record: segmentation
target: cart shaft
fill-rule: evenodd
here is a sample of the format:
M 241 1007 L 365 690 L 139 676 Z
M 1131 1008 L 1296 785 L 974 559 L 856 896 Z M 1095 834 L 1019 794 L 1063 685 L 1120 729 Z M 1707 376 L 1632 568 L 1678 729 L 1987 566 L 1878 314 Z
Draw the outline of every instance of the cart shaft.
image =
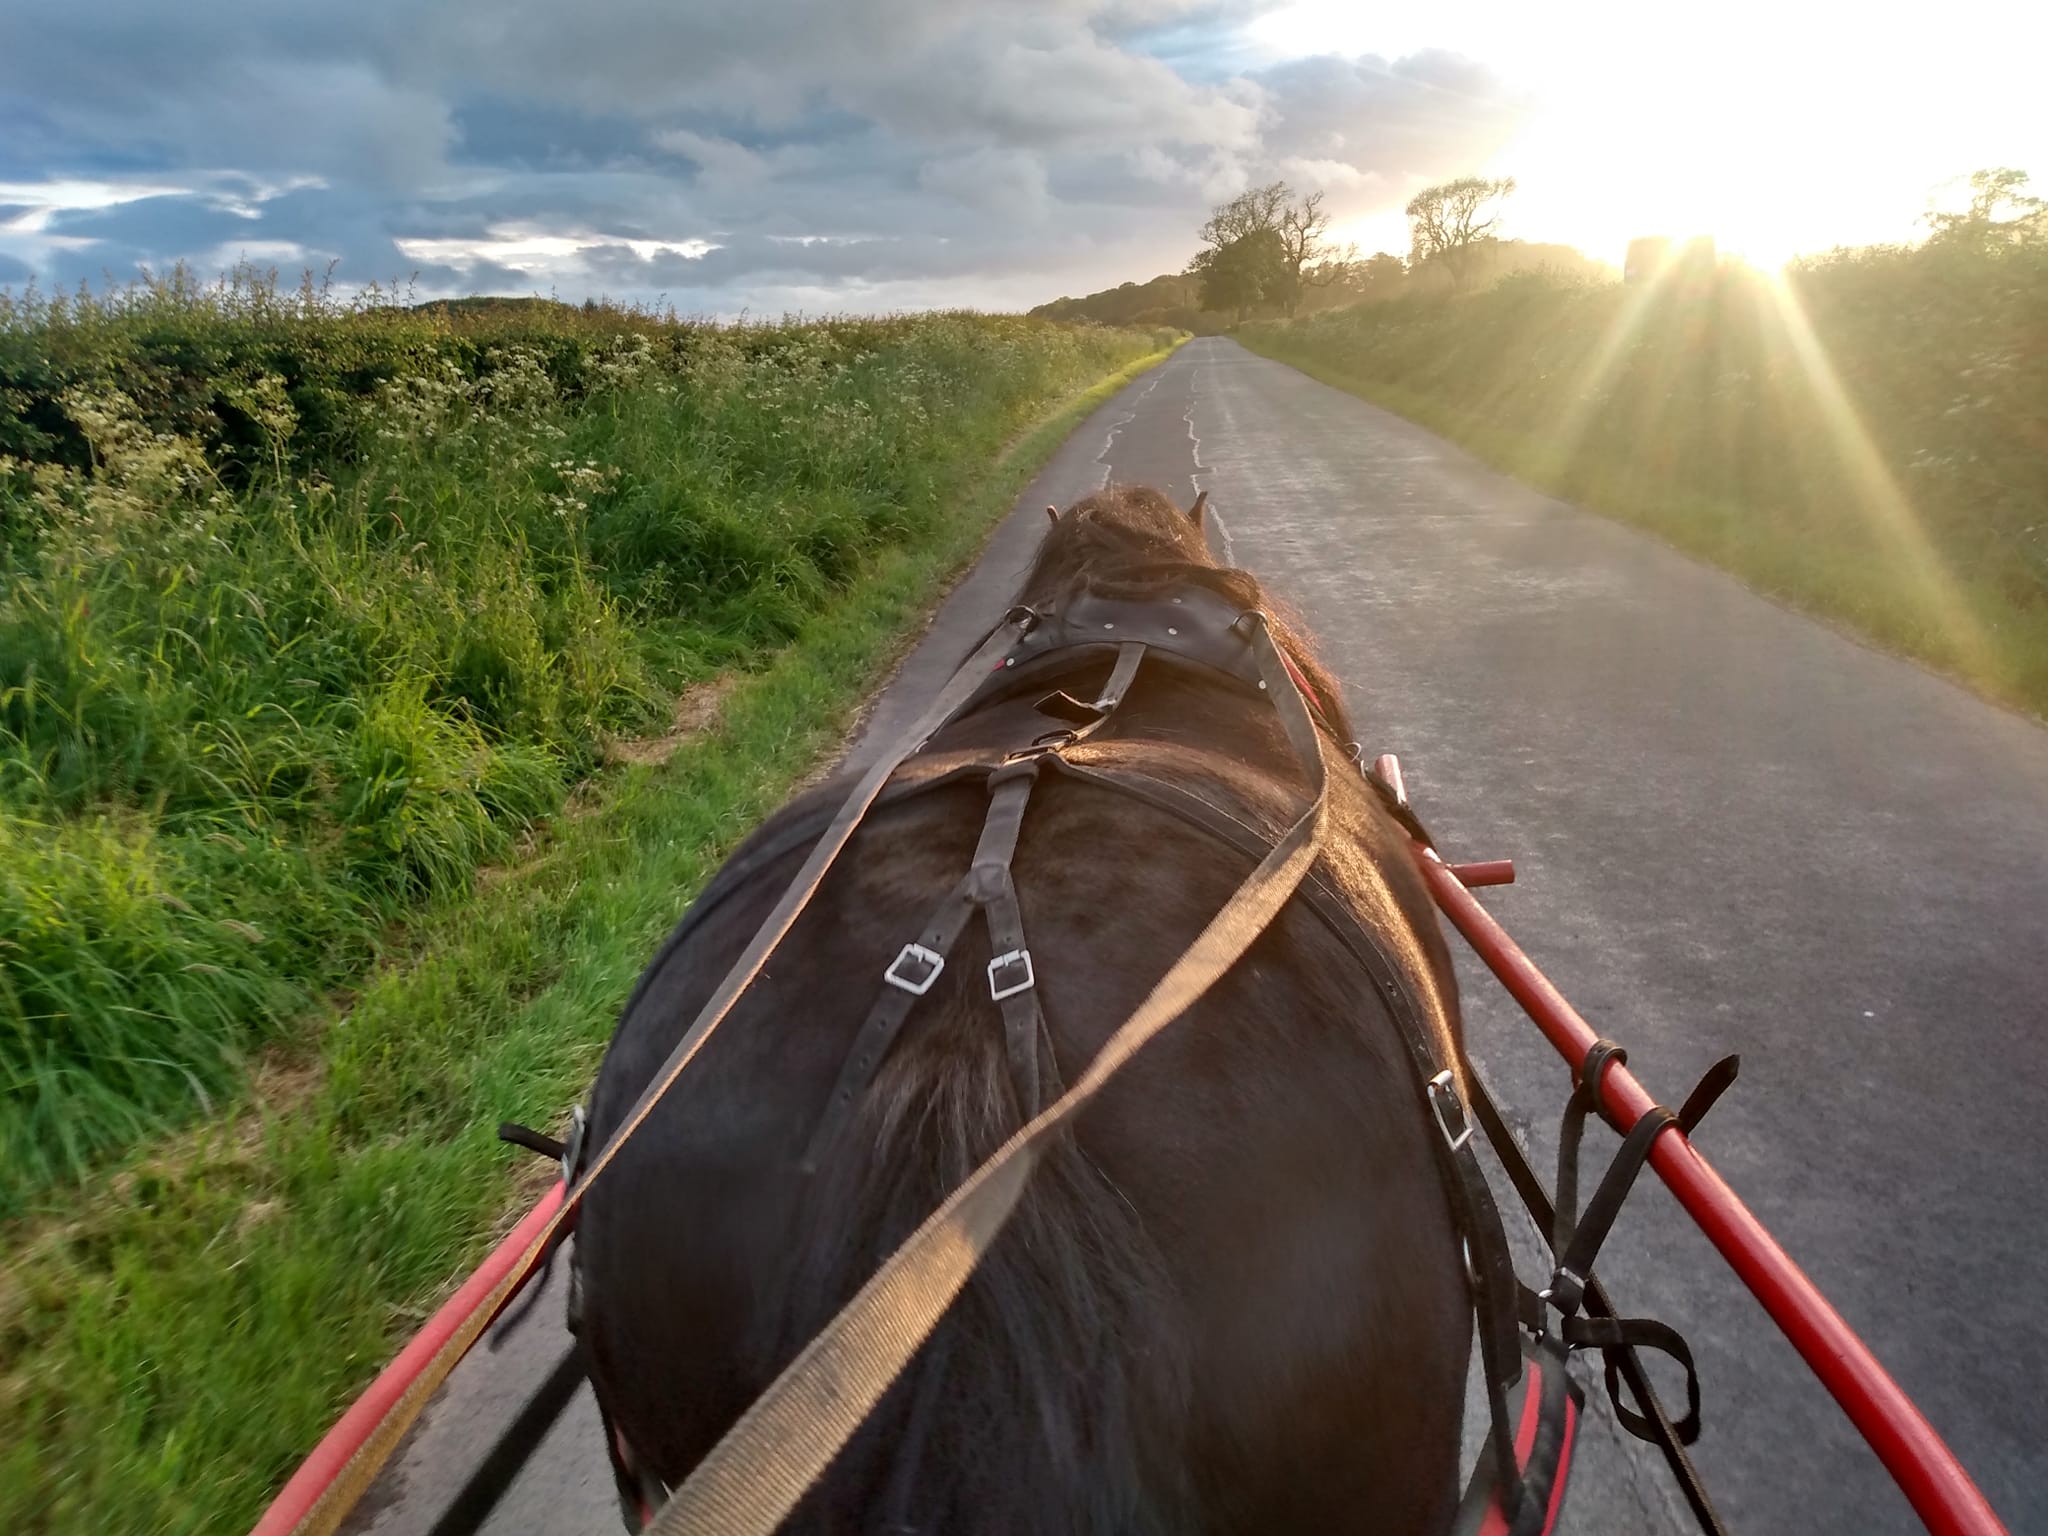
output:
M 1657 1135 L 1648 1162 L 1821 1379 L 1894 1478 L 1928 1529 L 1938 1536 L 2005 1536 L 2005 1527 L 1943 1440 L 1857 1335 L 1675 1124 Z M 1418 863 L 1440 908 L 1575 1071 L 1599 1037 L 1434 851 L 1416 844 Z M 1610 1058 L 1594 1097 L 1623 1135 L 1656 1103 L 1622 1062 Z

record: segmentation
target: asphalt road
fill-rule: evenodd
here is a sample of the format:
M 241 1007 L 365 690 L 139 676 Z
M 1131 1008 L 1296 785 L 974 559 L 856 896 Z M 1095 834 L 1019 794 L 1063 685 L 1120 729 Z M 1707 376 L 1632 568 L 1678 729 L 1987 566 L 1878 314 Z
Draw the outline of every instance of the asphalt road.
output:
M 1625 1042 L 1647 1087 L 1673 1101 L 1719 1055 L 1740 1050 L 1744 1076 L 1698 1134 L 1700 1145 L 1917 1400 L 2016 1532 L 2048 1531 L 2048 879 L 2048 731 L 1771 603 L 1648 538 L 1516 485 L 1421 429 L 1220 339 L 1200 339 L 1130 386 L 1088 420 L 1036 481 L 871 713 L 858 752 L 912 716 L 1004 605 L 1053 501 L 1063 504 L 1111 479 L 1212 494 L 1212 539 L 1296 608 L 1320 640 L 1371 750 L 1399 752 L 1411 793 L 1451 857 L 1514 857 L 1520 882 L 1486 901 L 1599 1030 Z M 1700 1358 L 1707 1426 L 1697 1459 L 1734 1531 L 1867 1534 L 1920 1528 L 1874 1456 L 1672 1200 L 1646 1176 L 1600 1265 L 1622 1305 L 1680 1325 Z M 560 1347 L 558 1286 L 498 1350 L 466 1363 L 358 1528 L 392 1536 L 427 1530 L 441 1499 Z M 1481 968 L 1460 950 L 1468 1035 L 1540 1161 L 1551 1157 L 1564 1069 Z M 585 1398 L 521 1478 L 489 1530 L 576 1533 L 618 1529 L 602 1448 Z M 1565 1528 L 1617 1535 L 1688 1528 L 1654 1455 L 1619 1436 L 1602 1404 L 1589 1416 Z

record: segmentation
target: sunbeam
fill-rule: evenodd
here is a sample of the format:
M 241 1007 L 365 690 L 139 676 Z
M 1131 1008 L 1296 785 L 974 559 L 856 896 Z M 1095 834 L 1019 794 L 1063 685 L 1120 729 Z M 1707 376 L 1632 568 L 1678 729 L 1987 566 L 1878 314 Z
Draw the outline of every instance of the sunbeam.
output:
M 1912 504 L 1895 479 L 1803 309 L 1794 285 L 1779 273 L 1749 286 L 1769 337 L 1786 343 L 1799 368 L 1798 381 L 1809 393 L 1829 434 L 1829 445 L 1848 478 L 1854 497 L 1853 509 L 1867 530 L 1892 558 L 1890 564 L 1917 587 L 1926 613 L 1941 631 L 1936 638 L 1967 669 L 1980 672 L 1991 664 L 1992 648 L 1982 626 Z

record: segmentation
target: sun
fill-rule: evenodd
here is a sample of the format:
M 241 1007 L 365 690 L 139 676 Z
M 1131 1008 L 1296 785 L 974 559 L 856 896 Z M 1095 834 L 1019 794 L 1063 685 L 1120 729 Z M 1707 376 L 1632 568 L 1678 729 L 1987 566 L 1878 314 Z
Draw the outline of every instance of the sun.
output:
M 1632 237 L 1712 235 L 1718 250 L 1770 271 L 1792 256 L 1847 245 L 1916 239 L 1931 191 L 1981 166 L 2010 165 L 2048 174 L 2048 113 L 2040 112 L 2035 62 L 2048 47 L 2048 6 L 2014 7 L 2006 0 L 1951 0 L 1911 25 L 1855 24 L 1837 7 L 1804 0 L 1718 0 L 1715 6 L 1644 6 L 1636 0 L 1568 0 L 1563 8 L 1484 0 L 1438 9 L 1359 7 L 1354 0 L 1289 0 L 1264 10 L 1245 31 L 1253 47 L 1275 56 L 1375 54 L 1398 81 L 1400 59 L 1434 48 L 1479 61 L 1510 108 L 1508 130 L 1466 163 L 1408 167 L 1411 184 L 1469 172 L 1517 178 L 1506 234 L 1573 245 L 1618 265 Z

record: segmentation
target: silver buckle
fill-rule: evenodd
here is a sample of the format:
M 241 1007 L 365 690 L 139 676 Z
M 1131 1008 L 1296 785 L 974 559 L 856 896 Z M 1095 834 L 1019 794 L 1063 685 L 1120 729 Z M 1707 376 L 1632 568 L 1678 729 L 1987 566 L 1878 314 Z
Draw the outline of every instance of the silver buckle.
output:
M 996 957 L 989 962 L 987 969 L 992 999 L 998 1002 L 1032 988 L 1035 984 L 1035 975 L 1030 950 L 1020 948 Z M 1008 968 L 1021 968 L 1021 979 L 1006 985 L 999 981 L 999 973 Z
M 915 996 L 925 996 L 945 967 L 945 956 L 916 942 L 906 943 L 884 972 L 885 982 Z
M 1430 1102 L 1440 1131 L 1453 1154 L 1462 1149 L 1472 1138 L 1472 1128 L 1457 1090 L 1452 1070 L 1445 1069 L 1429 1080 L 1427 1087 Z M 1457 1129 L 1453 1129 L 1453 1116 Z M 1446 1112 L 1447 1103 L 1450 1113 Z

